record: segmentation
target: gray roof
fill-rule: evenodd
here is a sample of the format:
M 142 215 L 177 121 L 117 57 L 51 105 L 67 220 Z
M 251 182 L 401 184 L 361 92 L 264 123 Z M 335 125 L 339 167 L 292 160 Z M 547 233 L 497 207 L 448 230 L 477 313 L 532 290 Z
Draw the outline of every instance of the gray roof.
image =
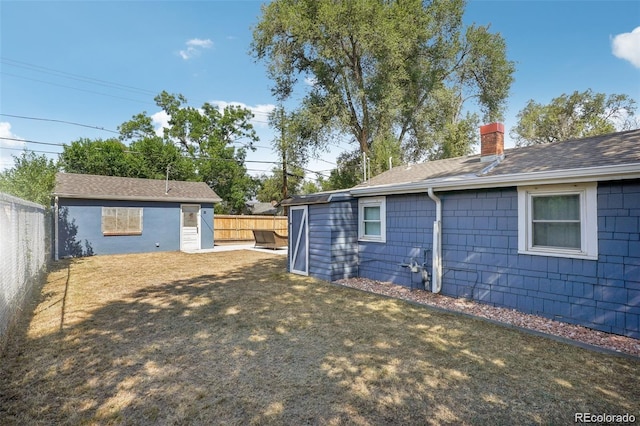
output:
M 257 202 L 252 202 L 246 203 L 247 208 L 252 215 L 276 215 L 280 211 L 279 207 L 271 203 L 263 202 L 259 202 L 255 201 Z
M 347 190 L 335 190 L 333 191 L 319 192 L 317 193 L 301 195 L 295 195 L 281 201 L 279 205 L 288 206 L 319 204 L 324 204 L 332 201 L 345 200 L 351 198 L 351 196 Z
M 72 198 L 118 200 L 158 201 L 181 202 L 200 202 L 213 203 L 222 201 L 220 197 L 204 182 L 169 181 L 159 180 L 122 177 L 64 173 L 56 173 L 56 183 L 53 195 L 63 198 Z
M 452 187 L 489 187 L 499 182 L 504 187 L 511 179 L 514 183 L 529 180 L 542 180 L 546 177 L 555 176 L 559 179 L 565 175 L 574 178 L 582 174 L 592 180 L 599 180 L 598 174 L 612 178 L 617 169 L 624 169 L 631 177 L 640 174 L 640 129 L 629 131 L 535 146 L 509 149 L 504 151 L 504 158 L 493 163 L 481 162 L 479 155 L 424 162 L 425 163 L 398 166 L 375 177 L 351 189 L 354 195 L 375 192 L 375 188 L 388 189 L 416 184 L 416 189 L 421 183 Z

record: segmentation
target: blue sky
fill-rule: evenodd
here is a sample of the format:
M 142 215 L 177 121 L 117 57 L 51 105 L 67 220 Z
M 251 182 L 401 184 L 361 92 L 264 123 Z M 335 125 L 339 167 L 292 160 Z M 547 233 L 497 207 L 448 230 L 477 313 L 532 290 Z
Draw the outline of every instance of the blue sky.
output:
M 252 36 L 252 27 L 259 19 L 261 1 L 198 1 L 194 2 L 144 1 L 44 1 L 1 1 L 0 8 L 0 115 L 0 137 L 51 143 L 46 145 L 0 138 L 0 169 L 12 165 L 11 154 L 18 155 L 23 147 L 33 150 L 61 152 L 60 144 L 82 138 L 105 138 L 116 136 L 109 131 L 143 110 L 151 115 L 159 112 L 152 98 L 162 90 L 185 95 L 192 106 L 201 106 L 203 102 L 238 103 L 253 109 L 256 115 L 254 124 L 261 139 L 257 151 L 248 155 L 250 161 L 278 161 L 270 146 L 274 136 L 266 124 L 268 112 L 275 104 L 263 64 L 255 62 L 248 52 Z M 516 116 L 530 98 L 543 104 L 562 94 L 591 89 L 597 92 L 627 94 L 640 103 L 640 28 L 640 5 L 637 1 L 490 1 L 470 0 L 464 16 L 466 24 L 491 25 L 491 31 L 501 33 L 506 40 L 509 59 L 516 61 L 516 71 L 505 119 L 507 133 L 516 123 Z M 321 157 L 325 161 L 312 161 L 306 168 L 327 174 L 338 153 L 354 147 L 346 140 Z M 248 162 L 247 166 L 254 175 L 269 171 L 274 165 Z M 106 129 L 102 130 L 50 121 L 43 121 L 9 116 L 19 116 L 71 122 Z M 294 107 L 298 94 L 289 105 Z M 507 136 L 507 146 L 513 145 Z

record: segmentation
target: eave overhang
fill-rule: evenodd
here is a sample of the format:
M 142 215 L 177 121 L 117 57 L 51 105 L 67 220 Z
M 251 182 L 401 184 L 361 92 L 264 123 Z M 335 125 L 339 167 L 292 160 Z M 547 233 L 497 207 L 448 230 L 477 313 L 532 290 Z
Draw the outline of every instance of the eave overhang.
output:
M 164 197 L 160 197 L 156 196 L 152 197 L 148 196 L 129 196 L 107 195 L 87 195 L 72 193 L 53 193 L 53 196 L 66 199 L 84 199 L 99 200 L 122 201 L 138 201 L 161 202 L 197 203 L 217 203 L 222 201 L 220 197 L 214 198 L 199 198 L 177 197 L 170 196 Z
M 352 188 L 349 192 L 355 197 L 415 193 L 426 192 L 430 187 L 435 191 L 453 191 L 475 189 L 485 189 L 505 187 L 554 184 L 633 179 L 640 179 L 640 162 L 622 165 L 602 166 L 583 168 L 532 172 L 504 175 L 483 176 L 471 175 L 464 175 L 438 179 L 430 179 L 421 181 L 404 183 Z

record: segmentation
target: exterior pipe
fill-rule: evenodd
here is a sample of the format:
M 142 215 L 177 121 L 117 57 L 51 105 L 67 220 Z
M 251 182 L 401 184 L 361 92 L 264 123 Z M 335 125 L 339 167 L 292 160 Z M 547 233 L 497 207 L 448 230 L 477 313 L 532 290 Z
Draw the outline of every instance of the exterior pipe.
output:
M 442 211 L 441 200 L 434 194 L 433 187 L 428 187 L 428 196 L 436 203 L 436 220 L 434 221 L 433 236 L 432 263 L 432 293 L 438 293 L 441 291 L 442 281 L 442 249 L 441 245 L 442 237 L 441 219 Z
M 54 207 L 54 257 L 55 261 L 59 261 L 59 248 L 58 250 L 59 242 L 59 200 L 58 196 L 55 196 Z

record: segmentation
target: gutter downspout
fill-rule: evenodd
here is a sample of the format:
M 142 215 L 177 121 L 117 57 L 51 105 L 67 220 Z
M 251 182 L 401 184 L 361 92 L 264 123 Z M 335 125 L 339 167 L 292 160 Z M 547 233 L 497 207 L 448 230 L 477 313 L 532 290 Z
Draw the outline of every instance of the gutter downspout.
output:
M 54 257 L 55 261 L 59 261 L 59 248 L 58 250 L 59 242 L 59 203 L 58 205 L 59 199 L 56 194 L 54 204 Z
M 436 220 L 434 221 L 433 236 L 432 263 L 432 293 L 438 293 L 441 291 L 442 281 L 442 249 L 441 244 L 442 236 L 441 221 L 442 209 L 441 200 L 434 194 L 433 187 L 428 187 L 428 196 L 436 203 Z

